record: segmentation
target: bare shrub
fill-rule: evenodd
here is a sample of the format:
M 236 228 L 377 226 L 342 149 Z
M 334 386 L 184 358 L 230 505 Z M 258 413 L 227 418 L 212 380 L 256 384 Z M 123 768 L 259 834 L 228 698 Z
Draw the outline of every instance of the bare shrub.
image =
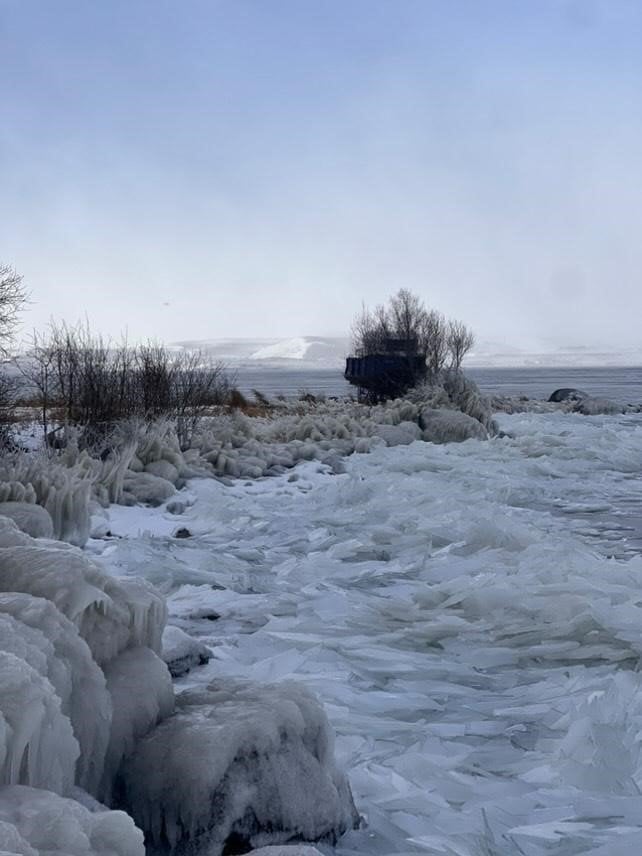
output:
M 448 323 L 446 339 L 450 360 L 450 368 L 456 371 L 461 369 L 462 362 L 467 353 L 471 350 L 475 342 L 475 338 L 473 333 L 463 322 L 451 320 Z
M 34 333 L 23 372 L 35 393 L 45 436 L 49 436 L 51 420 L 67 425 L 81 426 L 84 430 L 80 440 L 83 446 L 94 446 L 111 433 L 115 424 L 124 419 L 135 418 L 148 421 L 164 416 L 174 419 L 181 445 L 188 444 L 198 423 L 209 407 L 224 402 L 229 392 L 229 380 L 223 364 L 211 360 L 199 352 L 173 351 L 156 341 L 130 346 L 125 338 L 117 344 L 92 332 L 86 322 L 74 325 L 52 322 L 46 334 Z
M 22 278 L 12 267 L 0 263 L 0 354 L 6 356 L 18 323 L 19 314 L 24 308 L 27 301 L 27 297 Z

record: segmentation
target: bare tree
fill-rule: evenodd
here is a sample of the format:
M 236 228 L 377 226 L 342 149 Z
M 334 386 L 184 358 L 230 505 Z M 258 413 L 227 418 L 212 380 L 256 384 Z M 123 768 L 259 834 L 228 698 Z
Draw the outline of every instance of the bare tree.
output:
M 415 352 L 421 350 L 424 344 L 422 337 L 427 313 L 424 305 L 418 296 L 405 289 L 400 289 L 390 300 L 389 315 L 395 338 L 405 343 L 406 350 Z
M 181 448 L 188 448 L 198 425 L 202 418 L 213 405 L 223 404 L 229 393 L 230 385 L 223 363 L 213 361 L 200 351 L 181 351 L 173 357 L 173 375 L 172 406 L 171 411 L 176 420 L 176 430 Z
M 463 360 L 466 355 L 472 348 L 475 342 L 475 338 L 473 333 L 463 322 L 450 320 L 448 323 L 447 334 L 447 345 L 450 358 L 450 366 L 454 371 L 459 371 Z
M 352 325 L 352 343 L 357 359 L 352 358 L 346 371 L 346 379 L 368 392 L 369 399 L 377 400 L 400 394 L 427 376 L 430 381 L 437 381 L 450 359 L 451 366 L 459 369 L 463 358 L 473 344 L 473 334 L 460 322 L 446 322 L 443 314 L 433 309 L 427 309 L 420 297 L 406 289 L 402 289 L 391 297 L 387 306 L 379 306 L 372 312 L 364 306 Z
M 11 267 L 0 263 L 0 354 L 6 356 L 17 326 L 19 314 L 23 309 L 27 301 L 27 296 L 23 284 L 23 278 Z
M 356 353 L 362 356 L 369 353 L 376 353 L 384 349 L 386 339 L 392 335 L 389 314 L 387 309 L 380 305 L 375 308 L 373 313 L 363 304 L 360 313 L 355 317 L 351 326 L 351 334 L 352 346 Z
M 428 373 L 431 378 L 436 379 L 444 368 L 448 356 L 446 323 L 443 314 L 435 310 L 430 310 L 422 320 L 423 324 L 421 343 L 423 352 L 426 356 L 426 361 L 428 368 Z
M 34 330 L 31 338 L 31 342 L 24 360 L 16 361 L 16 365 L 29 387 L 29 395 L 34 394 L 39 406 L 44 437 L 46 438 L 49 430 L 49 414 L 55 387 L 54 354 L 53 346 L 46 336 Z

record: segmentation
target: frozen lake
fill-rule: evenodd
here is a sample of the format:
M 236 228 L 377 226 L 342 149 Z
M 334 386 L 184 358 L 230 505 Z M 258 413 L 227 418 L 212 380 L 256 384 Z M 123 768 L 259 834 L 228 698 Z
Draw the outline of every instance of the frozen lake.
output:
M 125 537 L 104 547 L 103 558 L 119 573 L 143 574 L 168 594 L 171 621 L 213 647 L 214 660 L 178 682 L 178 689 L 228 674 L 263 681 L 300 679 L 321 697 L 337 736 L 336 753 L 349 773 L 357 804 L 368 824 L 343 838 L 335 850 L 339 856 L 416 853 L 473 856 L 638 854 L 642 846 L 642 672 L 642 560 L 635 530 L 642 506 L 642 417 L 586 417 L 556 413 L 500 416 L 507 437 L 440 446 L 420 442 L 348 458 L 346 474 L 332 475 L 312 461 L 283 476 L 226 486 L 211 480 L 192 481 L 188 490 L 195 503 L 180 518 L 150 510 L 118 509 L 111 528 Z M 187 526 L 194 537 L 182 541 L 169 537 L 177 525 Z M 217 621 L 194 617 L 198 610 L 220 615 Z
M 547 399 L 554 390 L 561 387 L 572 387 L 581 389 L 595 397 L 605 397 L 623 404 L 642 404 L 642 368 L 609 368 L 474 368 L 465 370 L 485 394 L 509 395 L 514 396 L 525 395 L 531 398 Z M 245 393 L 250 393 L 255 388 L 268 395 L 293 395 L 305 391 L 339 397 L 354 394 L 355 390 L 343 378 L 341 369 L 323 369 L 267 366 L 261 368 L 242 366 L 235 370 L 239 388 Z

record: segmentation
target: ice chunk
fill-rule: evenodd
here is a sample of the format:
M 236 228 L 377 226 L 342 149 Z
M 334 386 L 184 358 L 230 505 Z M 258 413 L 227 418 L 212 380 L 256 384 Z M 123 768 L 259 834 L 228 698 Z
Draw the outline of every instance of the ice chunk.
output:
M 202 665 L 208 662 L 212 656 L 210 651 L 207 647 L 190 636 L 178 627 L 170 625 L 165 628 L 162 639 L 162 658 L 167 665 L 172 677 L 178 677 L 187 673 L 195 666 Z
M 120 811 L 108 811 L 92 812 L 75 800 L 61 797 L 53 793 L 28 787 L 13 786 L 0 788 L 0 849 L 23 856 L 145 856 L 143 834 L 126 814 Z
M 177 712 L 138 742 L 134 753 L 124 766 L 124 801 L 160 853 L 187 854 L 201 848 L 212 856 L 222 853 L 227 841 L 240 843 L 245 847 L 284 842 L 290 839 L 311 841 L 326 838 L 333 840 L 359 822 L 347 780 L 334 765 L 332 733 L 322 708 L 308 691 L 295 683 L 260 685 L 225 679 L 210 684 L 206 689 L 186 692 L 177 701 Z

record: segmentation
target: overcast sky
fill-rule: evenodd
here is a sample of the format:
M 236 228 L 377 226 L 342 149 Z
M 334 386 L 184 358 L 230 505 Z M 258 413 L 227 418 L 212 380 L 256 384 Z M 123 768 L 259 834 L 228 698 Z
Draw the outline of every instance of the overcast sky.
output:
M 113 335 L 127 327 L 130 336 L 173 340 L 233 336 L 343 335 L 362 301 L 374 305 L 402 286 L 418 292 L 428 304 L 467 322 L 483 337 L 518 344 L 639 344 L 642 304 L 642 3 L 632 0 L 416 0 L 103 0 L 0 0 L 0 260 L 22 272 L 34 303 L 25 318 L 26 327 L 42 327 L 51 316 L 73 320 L 87 315 L 95 328 Z

